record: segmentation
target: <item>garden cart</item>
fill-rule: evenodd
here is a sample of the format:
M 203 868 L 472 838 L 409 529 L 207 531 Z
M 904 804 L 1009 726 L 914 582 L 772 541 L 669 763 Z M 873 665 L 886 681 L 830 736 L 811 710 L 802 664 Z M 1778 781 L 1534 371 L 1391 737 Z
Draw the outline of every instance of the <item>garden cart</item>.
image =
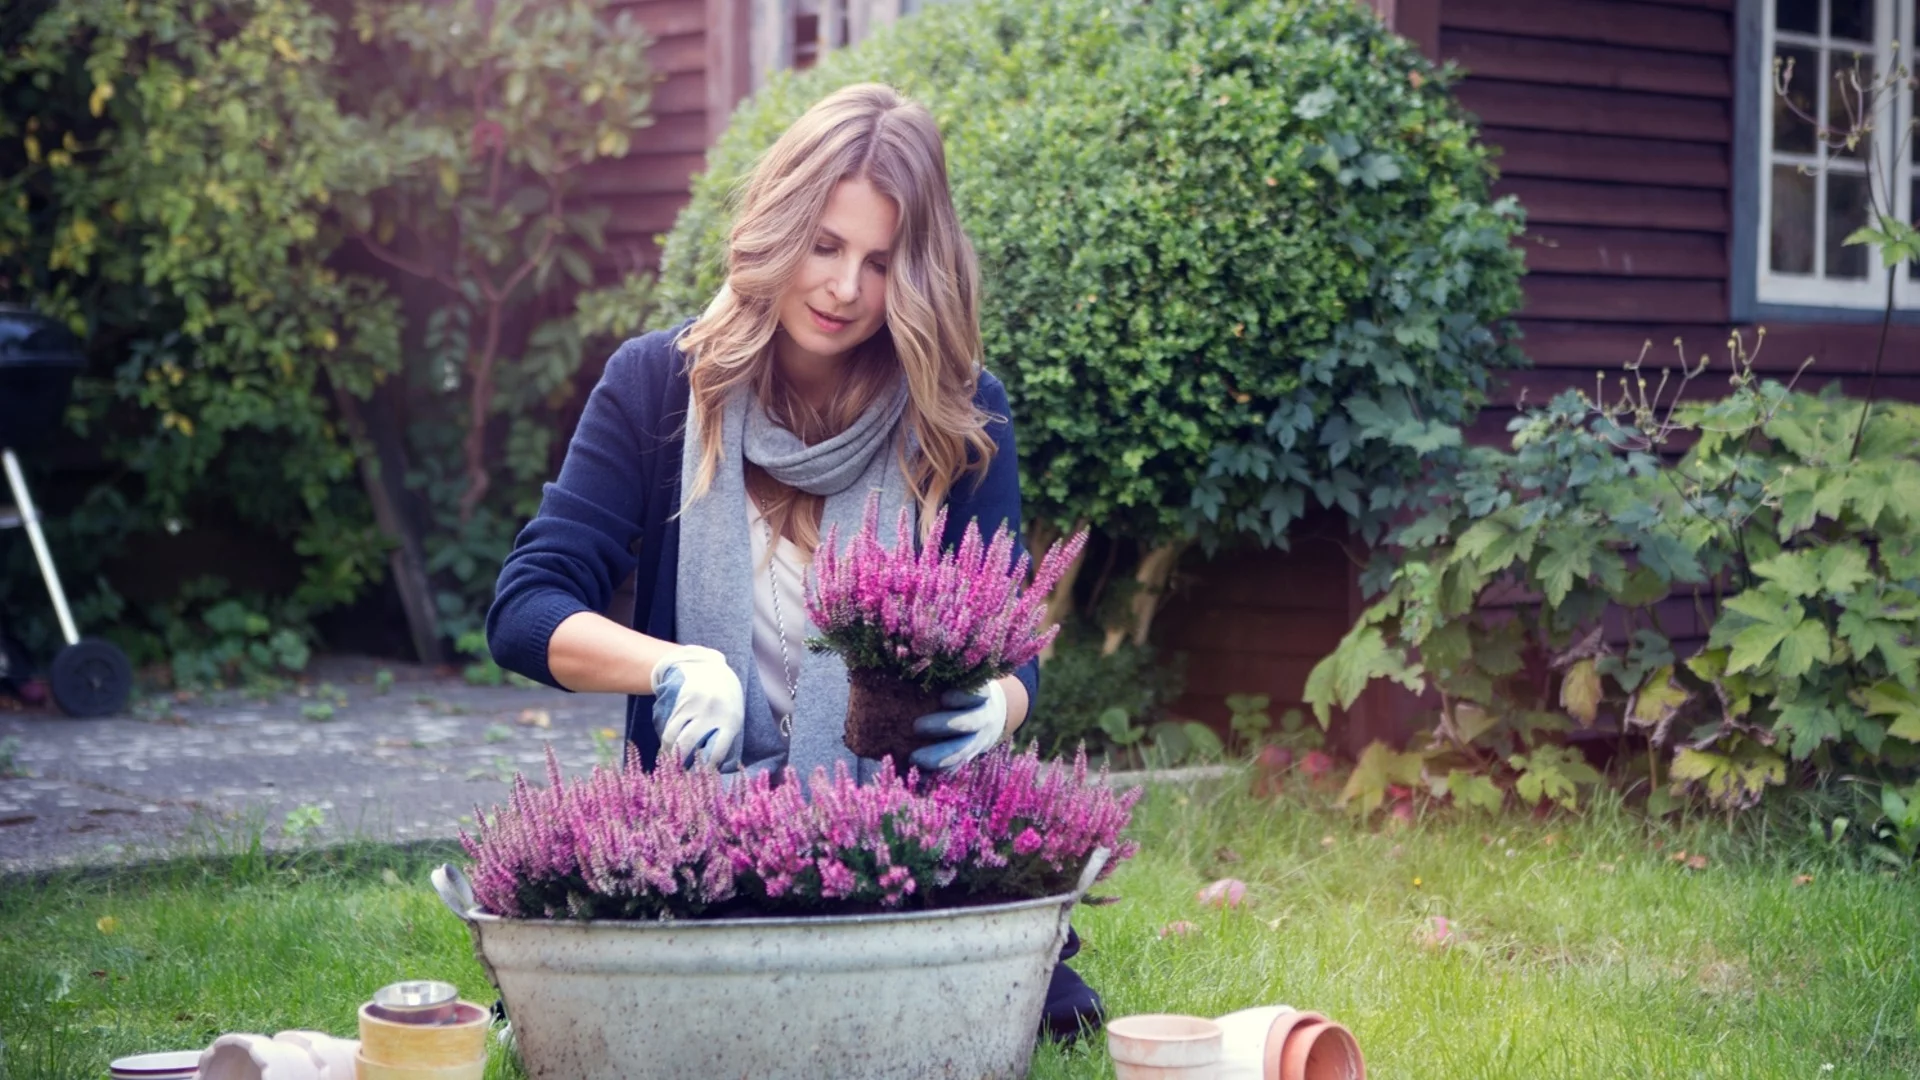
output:
M 24 528 L 51 599 L 64 643 L 52 662 L 49 681 L 53 699 L 64 713 L 78 717 L 102 716 L 121 711 L 130 696 L 133 673 L 122 649 L 104 639 L 80 637 L 41 525 L 41 518 L 29 492 L 19 455 L 45 448 L 57 432 L 74 379 L 85 363 L 81 343 L 60 324 L 22 308 L 0 304 L 0 458 L 11 503 L 0 501 L 0 529 Z M 19 683 L 27 677 L 26 659 L 20 650 L 0 646 L 0 681 Z M 0 624 L 0 642 L 7 638 Z

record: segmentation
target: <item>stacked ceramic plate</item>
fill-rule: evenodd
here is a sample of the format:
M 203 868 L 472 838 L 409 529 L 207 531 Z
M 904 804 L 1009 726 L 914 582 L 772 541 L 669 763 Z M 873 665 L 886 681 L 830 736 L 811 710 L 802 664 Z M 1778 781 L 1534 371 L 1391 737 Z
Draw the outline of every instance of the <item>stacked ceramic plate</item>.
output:
M 193 1080 L 198 1074 L 198 1065 L 202 1055 L 200 1051 L 171 1052 L 144 1054 L 117 1059 L 110 1064 L 110 1077 L 114 1080 Z

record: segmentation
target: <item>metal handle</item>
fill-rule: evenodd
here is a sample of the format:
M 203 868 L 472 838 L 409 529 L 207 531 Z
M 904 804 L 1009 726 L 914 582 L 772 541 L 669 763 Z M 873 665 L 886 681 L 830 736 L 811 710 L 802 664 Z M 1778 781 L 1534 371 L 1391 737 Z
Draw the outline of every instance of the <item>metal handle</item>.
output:
M 1111 856 L 1111 849 L 1103 847 L 1096 849 L 1091 853 L 1075 888 L 1073 895 L 1076 901 L 1090 889 Z
M 459 868 L 449 862 L 431 871 L 431 879 L 437 893 L 449 909 L 464 922 L 472 922 L 472 912 L 479 908 L 470 883 Z

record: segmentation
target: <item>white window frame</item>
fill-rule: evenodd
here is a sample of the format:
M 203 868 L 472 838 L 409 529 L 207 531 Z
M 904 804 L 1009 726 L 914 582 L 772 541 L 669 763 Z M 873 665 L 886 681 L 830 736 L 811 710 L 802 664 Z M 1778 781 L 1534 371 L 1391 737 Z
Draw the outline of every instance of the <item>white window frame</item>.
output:
M 1834 280 L 1824 278 L 1827 176 L 1817 167 L 1818 155 L 1774 153 L 1772 122 L 1775 92 L 1773 60 L 1779 44 L 1813 49 L 1827 66 L 1836 39 L 1777 30 L 1777 0 L 1764 0 L 1764 33 L 1760 57 L 1758 186 L 1760 206 L 1757 225 L 1756 298 L 1759 303 L 1879 310 L 1885 306 L 1888 269 L 1882 266 L 1878 248 L 1870 248 L 1866 278 Z M 1814 256 L 1816 273 L 1809 275 L 1777 272 L 1772 269 L 1771 233 L 1774 166 L 1805 163 L 1816 175 Z M 1863 61 L 1870 58 L 1875 73 L 1884 72 L 1892 55 L 1890 43 L 1897 40 L 1910 69 L 1915 62 L 1913 0 L 1875 0 L 1876 39 L 1870 53 L 1862 52 Z M 1911 199 L 1912 181 L 1917 171 L 1911 147 L 1896 145 L 1904 140 L 1873 139 L 1868 167 L 1882 179 L 1891 176 L 1895 213 L 1903 220 L 1914 221 Z M 1911 119 L 1912 92 L 1901 92 L 1882 106 L 1874 122 L 1876 134 L 1904 132 Z M 1903 267 L 1895 267 L 1895 307 L 1920 308 L 1920 283 Z M 1816 73 L 1815 117 L 1824 119 L 1832 84 L 1831 73 Z M 1828 28 L 1832 0 L 1820 0 L 1821 28 Z M 1889 170 L 1886 155 L 1897 149 L 1905 151 Z M 1837 39 L 1844 48 L 1848 39 Z

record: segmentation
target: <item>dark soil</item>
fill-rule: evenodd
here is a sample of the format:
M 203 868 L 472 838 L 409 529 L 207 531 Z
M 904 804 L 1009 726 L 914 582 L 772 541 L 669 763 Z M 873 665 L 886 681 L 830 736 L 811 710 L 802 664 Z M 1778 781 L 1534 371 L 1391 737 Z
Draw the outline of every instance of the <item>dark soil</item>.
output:
M 910 765 L 908 755 L 926 745 L 927 740 L 914 733 L 913 724 L 917 718 L 940 709 L 939 696 L 889 673 L 866 669 L 849 671 L 850 688 L 845 737 L 847 747 L 862 758 L 877 759 L 891 755 L 897 771 L 904 776 Z

